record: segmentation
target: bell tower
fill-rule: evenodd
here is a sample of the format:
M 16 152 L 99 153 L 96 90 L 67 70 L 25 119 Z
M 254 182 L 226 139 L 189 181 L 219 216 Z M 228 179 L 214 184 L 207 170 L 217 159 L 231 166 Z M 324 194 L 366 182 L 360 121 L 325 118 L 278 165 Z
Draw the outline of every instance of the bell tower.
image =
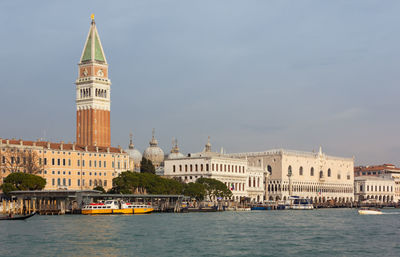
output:
M 111 82 L 108 78 L 108 66 L 100 40 L 94 19 L 93 13 L 91 19 L 91 25 L 89 31 L 78 66 L 79 66 L 79 73 L 76 82 L 76 103 L 77 111 L 76 134 L 76 141 L 78 145 L 100 146 L 107 147 L 111 146 L 110 125 L 110 88 Z

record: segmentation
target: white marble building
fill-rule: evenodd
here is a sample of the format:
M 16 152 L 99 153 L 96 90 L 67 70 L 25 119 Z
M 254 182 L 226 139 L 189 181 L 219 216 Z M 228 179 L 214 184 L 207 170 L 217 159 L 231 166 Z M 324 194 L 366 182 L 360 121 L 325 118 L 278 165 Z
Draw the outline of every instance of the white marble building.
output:
M 216 179 L 224 183 L 231 190 L 233 195 L 232 199 L 238 201 L 243 197 L 250 197 L 254 201 L 261 201 L 264 197 L 264 170 L 260 167 L 249 167 L 246 159 L 236 158 L 232 158 L 222 154 L 211 152 L 211 144 L 208 142 L 203 152 L 192 154 L 190 154 L 186 157 L 167 159 L 164 162 L 164 176 L 181 178 L 185 183 L 193 182 L 202 177 Z
M 370 202 L 383 203 L 396 203 L 400 200 L 396 194 L 396 184 L 394 179 L 388 176 L 384 177 L 370 176 L 359 176 L 355 178 L 355 201 L 361 202 L 367 200 Z
M 286 150 L 274 150 L 262 152 L 253 152 L 230 154 L 226 156 L 247 159 L 249 165 L 253 166 L 262 165 L 263 169 L 267 170 L 269 174 L 266 183 L 265 199 L 272 200 L 286 200 L 290 195 L 310 198 L 315 202 L 321 203 L 330 200 L 338 202 L 349 202 L 354 200 L 354 159 L 330 156 L 323 153 L 321 149 L 318 153 Z

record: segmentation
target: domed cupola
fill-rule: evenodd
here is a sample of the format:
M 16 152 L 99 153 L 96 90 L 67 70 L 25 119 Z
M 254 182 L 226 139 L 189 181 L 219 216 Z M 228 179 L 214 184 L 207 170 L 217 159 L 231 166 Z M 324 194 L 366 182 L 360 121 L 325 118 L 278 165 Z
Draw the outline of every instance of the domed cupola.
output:
M 128 149 L 124 150 L 129 154 L 130 166 L 130 167 L 134 167 L 134 170 L 139 170 L 140 166 L 141 158 L 142 160 L 142 155 L 139 150 L 138 150 L 134 147 L 133 140 L 133 136 L 131 132 L 130 137 L 130 143 Z M 133 161 L 133 166 L 132 164 Z
M 168 159 L 173 159 L 184 158 L 185 156 L 181 153 L 180 152 L 178 145 L 177 139 L 173 139 L 173 146 L 170 153 L 168 157 Z
M 143 156 L 145 158 L 152 161 L 153 165 L 156 167 L 158 167 L 162 165 L 164 160 L 164 154 L 163 150 L 159 147 L 158 146 L 158 142 L 155 137 L 155 130 L 153 129 L 151 142 L 149 142 L 150 146 L 144 151 Z

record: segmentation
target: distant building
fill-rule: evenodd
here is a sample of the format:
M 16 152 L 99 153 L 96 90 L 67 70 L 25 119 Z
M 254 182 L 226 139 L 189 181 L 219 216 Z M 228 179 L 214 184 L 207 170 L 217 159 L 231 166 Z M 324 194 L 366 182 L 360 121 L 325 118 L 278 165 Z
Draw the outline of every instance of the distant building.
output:
M 393 199 L 391 198 L 391 194 L 388 194 L 388 191 L 383 191 L 384 188 L 383 185 L 377 187 L 377 191 L 367 190 L 368 188 L 363 187 L 364 191 L 360 191 L 360 188 L 355 187 L 359 192 L 360 197 L 357 199 L 367 200 L 373 198 L 380 202 L 397 202 L 400 198 L 400 168 L 395 167 L 395 165 L 391 164 L 381 164 L 383 165 L 359 166 L 354 168 L 354 173 L 356 181 L 357 186 L 361 186 L 366 183 L 376 183 L 374 184 L 390 183 L 388 184 L 394 183 L 394 192 Z M 385 195 L 385 201 L 382 199 Z
M 385 177 L 381 176 L 382 177 L 372 176 L 356 176 L 355 179 L 355 201 L 361 202 L 366 200 L 372 203 L 396 203 L 399 201 L 399 197 L 396 193 L 396 184 L 393 178 L 389 177 Z
M 265 198 L 269 200 L 286 200 L 290 195 L 304 197 L 311 199 L 315 202 L 322 203 L 332 200 L 338 202 L 352 202 L 354 199 L 354 162 L 353 158 L 347 158 L 330 156 L 323 153 L 321 149 L 318 153 L 287 150 L 274 150 L 262 152 L 250 152 L 244 153 L 228 154 L 229 157 L 247 159 L 248 165 L 255 166 L 260 165 L 270 174 L 266 179 L 266 187 Z
M 179 178 L 186 183 L 194 182 L 201 177 L 210 178 L 218 180 L 224 183 L 231 191 L 233 195 L 232 200 L 239 201 L 245 197 L 249 197 L 254 201 L 262 201 L 264 194 L 264 171 L 260 168 L 248 166 L 247 160 L 238 158 L 233 158 L 217 153 L 211 151 L 211 143 L 208 141 L 203 152 L 190 154 L 186 157 L 169 158 L 164 161 L 164 176 Z

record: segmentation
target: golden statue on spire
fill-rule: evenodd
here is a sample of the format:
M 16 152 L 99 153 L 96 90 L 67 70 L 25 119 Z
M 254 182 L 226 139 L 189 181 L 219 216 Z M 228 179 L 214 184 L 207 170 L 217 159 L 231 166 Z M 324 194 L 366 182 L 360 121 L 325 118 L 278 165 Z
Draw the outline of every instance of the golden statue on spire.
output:
M 94 14 L 92 12 L 91 16 L 92 22 L 94 19 Z

